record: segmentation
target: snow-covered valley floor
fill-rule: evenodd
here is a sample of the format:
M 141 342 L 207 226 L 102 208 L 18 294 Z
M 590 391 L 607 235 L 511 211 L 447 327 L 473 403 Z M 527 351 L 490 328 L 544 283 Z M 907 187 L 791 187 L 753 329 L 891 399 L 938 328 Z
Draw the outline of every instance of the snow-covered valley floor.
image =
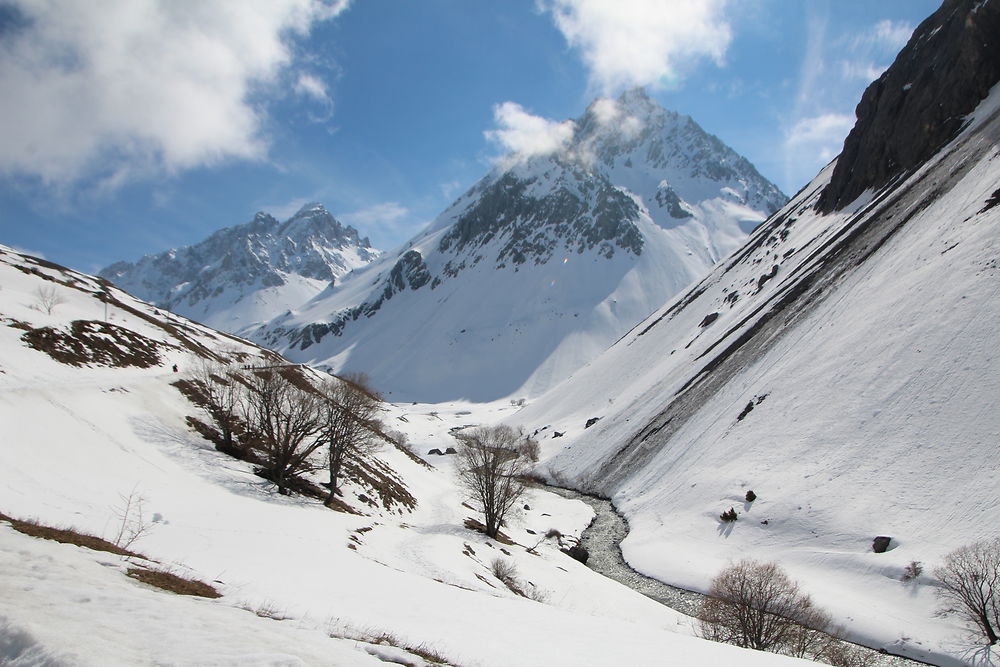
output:
M 176 596 L 125 576 L 130 563 L 108 553 L 29 537 L 0 520 L 0 662 L 12 665 L 270 664 L 363 665 L 385 658 L 420 665 L 425 659 L 390 644 L 432 652 L 457 665 L 661 664 L 746 665 L 791 664 L 789 658 L 710 643 L 695 637 L 690 619 L 596 573 L 559 551 L 557 539 L 543 537 L 553 527 L 570 540 L 585 528 L 593 514 L 586 504 L 531 489 L 504 530 L 515 542 L 504 546 L 464 527 L 469 511 L 451 473 L 452 456 L 430 456 L 431 468 L 388 446 L 377 455 L 401 478 L 418 502 L 414 511 L 363 504 L 362 489 L 349 486 L 344 497 L 363 514 L 336 512 L 301 496 L 281 496 L 247 464 L 220 453 L 185 423 L 199 411 L 171 384 L 196 367 L 206 347 L 245 357 L 251 364 L 271 361 L 262 351 L 147 306 L 93 279 L 0 248 L 0 426 L 0 514 L 112 539 L 119 530 L 125 499 L 141 500 L 146 533 L 131 546 L 158 567 L 212 584 L 222 595 L 216 599 Z M 459 404 L 387 406 L 382 418 L 389 429 L 406 433 L 413 449 L 422 453 L 455 444 L 448 432 L 455 425 L 499 422 L 516 408 L 502 403 L 475 406 Z M 156 362 L 148 367 L 93 363 L 73 366 L 25 344 L 26 337 L 71 335 L 70 322 L 91 323 L 90 345 L 118 351 L 131 345 L 155 351 Z M 515 594 L 490 572 L 496 558 L 512 561 L 521 588 L 535 600 Z M 50 346 L 50 353 L 81 357 L 71 337 Z M 55 289 L 58 302 L 50 310 L 39 304 L 38 286 Z M 127 330 L 136 336 L 131 344 L 111 341 Z

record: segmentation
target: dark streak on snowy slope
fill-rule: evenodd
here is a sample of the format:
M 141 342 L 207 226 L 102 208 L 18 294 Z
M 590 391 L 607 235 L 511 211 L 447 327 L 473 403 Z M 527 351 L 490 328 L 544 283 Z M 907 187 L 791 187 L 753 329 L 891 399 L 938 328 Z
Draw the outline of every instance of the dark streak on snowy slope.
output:
M 630 475 L 647 464 L 697 410 L 741 370 L 760 357 L 824 299 L 848 273 L 864 263 L 915 216 L 950 191 L 977 162 L 993 151 L 1000 140 L 999 111 L 977 131 L 949 145 L 944 154 L 935 156 L 936 164 L 897 187 L 886 187 L 839 224 L 800 248 L 789 248 L 786 239 L 800 217 L 812 215 L 812 208 L 821 210 L 837 188 L 833 179 L 824 187 L 820 178 L 754 232 L 749 241 L 717 270 L 636 334 L 642 336 L 657 326 L 666 326 L 680 312 L 696 303 L 709 286 L 724 284 L 752 264 L 759 265 L 758 278 L 748 289 L 727 291 L 729 308 L 739 299 L 752 299 L 771 278 L 777 283 L 698 355 L 691 374 L 660 412 L 590 475 L 601 493 L 611 493 Z M 974 108 L 1000 75 L 1000 49 L 989 50 L 991 40 L 979 40 L 984 32 L 1000 37 L 1000 4 L 993 2 L 991 8 L 969 1 L 948 3 L 921 25 L 895 63 L 865 94 L 866 101 L 877 97 L 888 85 L 913 80 L 936 87 L 913 95 L 911 99 L 950 99 L 953 91 Z M 862 115 L 850 137 L 871 137 L 880 135 L 879 127 L 886 122 L 884 114 L 874 103 L 863 101 L 858 110 Z M 989 64 L 969 73 L 973 80 L 924 76 L 923 68 L 935 69 L 940 62 L 953 62 L 960 59 Z M 905 110 L 904 117 L 927 133 L 927 143 L 941 139 L 927 128 L 938 128 L 939 106 L 920 103 L 914 111 Z M 852 169 L 845 151 L 833 168 L 833 174 L 865 174 L 864 166 Z M 884 152 L 866 161 L 873 164 L 895 164 L 892 145 L 883 145 Z M 897 124 L 896 136 L 887 143 L 899 143 L 908 135 L 905 127 Z M 925 155 L 920 162 L 907 164 L 911 174 L 928 160 Z M 994 72 L 985 89 L 981 71 Z M 948 33 L 948 42 L 932 39 L 940 32 Z M 860 188 L 866 180 L 852 180 L 849 188 Z M 956 118 L 953 126 L 962 126 L 965 120 Z M 966 31 L 956 36 L 956 25 Z
M 757 302 L 744 317 L 732 324 L 698 355 L 697 368 L 675 393 L 666 407 L 596 471 L 592 478 L 601 480 L 598 490 L 609 494 L 630 474 L 645 465 L 703 403 L 748 365 L 763 355 L 781 337 L 819 305 L 845 275 L 864 263 L 911 219 L 948 192 L 964 177 L 968 169 L 994 150 L 1000 139 L 1000 114 L 998 110 L 981 133 L 972 134 L 951 145 L 934 168 L 907 182 L 903 188 L 886 190 L 851 216 L 825 239 L 816 237 L 814 249 L 808 246 L 788 251 L 774 266 L 781 277 L 775 289 Z M 796 206 L 785 209 L 756 232 L 744 251 L 679 301 L 669 311 L 637 334 L 644 335 L 655 326 L 667 326 L 673 316 L 696 303 L 706 284 L 724 284 L 733 269 L 762 263 L 761 248 L 784 249 L 779 232 L 794 225 L 797 215 L 806 214 L 816 200 L 816 189 L 795 200 Z

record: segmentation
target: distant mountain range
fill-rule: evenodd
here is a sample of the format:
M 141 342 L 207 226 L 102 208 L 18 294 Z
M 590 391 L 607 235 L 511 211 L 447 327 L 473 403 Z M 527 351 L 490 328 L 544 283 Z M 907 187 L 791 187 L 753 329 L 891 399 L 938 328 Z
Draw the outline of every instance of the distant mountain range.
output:
M 394 399 L 432 401 L 460 398 L 483 400 L 541 392 L 581 367 L 666 299 L 706 272 L 716 261 L 743 242 L 747 233 L 783 204 L 787 198 L 746 160 L 687 117 L 662 109 L 641 90 L 628 91 L 616 100 L 598 99 L 575 124 L 574 139 L 556 154 L 523 158 L 514 155 L 485 176 L 404 247 L 386 255 L 305 303 L 262 325 L 241 332 L 299 361 L 366 373 Z
M 380 254 L 351 226 L 343 226 L 320 204 L 310 202 L 284 223 L 265 213 L 258 213 L 251 222 L 219 230 L 198 244 L 147 256 L 135 263 L 119 262 L 100 270 L 99 274 L 139 298 L 216 328 L 232 332 L 277 315 L 334 284 L 344 274 L 371 261 Z

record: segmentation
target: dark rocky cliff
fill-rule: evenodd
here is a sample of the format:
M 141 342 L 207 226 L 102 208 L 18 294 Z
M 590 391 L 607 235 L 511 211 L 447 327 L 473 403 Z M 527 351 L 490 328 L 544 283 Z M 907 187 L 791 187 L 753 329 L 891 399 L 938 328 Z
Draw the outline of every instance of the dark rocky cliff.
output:
M 972 111 L 1000 78 L 1000 0 L 946 0 L 937 11 L 920 24 L 891 67 L 867 88 L 856 110 L 857 122 L 847 139 L 830 181 L 818 201 L 817 208 L 822 214 L 841 209 L 869 188 L 879 188 L 922 164 L 961 130 L 966 115 Z

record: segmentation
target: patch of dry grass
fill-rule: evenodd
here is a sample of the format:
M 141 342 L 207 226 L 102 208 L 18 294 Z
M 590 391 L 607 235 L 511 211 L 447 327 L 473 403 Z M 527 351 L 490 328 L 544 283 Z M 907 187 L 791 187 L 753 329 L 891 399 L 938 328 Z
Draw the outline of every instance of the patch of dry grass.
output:
M 72 544 L 90 549 L 127 557 L 146 558 L 140 554 L 122 548 L 101 538 L 83 533 L 71 528 L 57 528 L 43 525 L 36 521 L 15 519 L 0 513 L 0 520 L 9 522 L 14 530 L 33 537 L 52 540 L 62 543 Z
M 176 594 L 212 598 L 218 598 L 222 595 L 212 586 L 199 580 L 186 578 L 165 570 L 152 570 L 138 567 L 128 568 L 127 575 L 139 581 Z

